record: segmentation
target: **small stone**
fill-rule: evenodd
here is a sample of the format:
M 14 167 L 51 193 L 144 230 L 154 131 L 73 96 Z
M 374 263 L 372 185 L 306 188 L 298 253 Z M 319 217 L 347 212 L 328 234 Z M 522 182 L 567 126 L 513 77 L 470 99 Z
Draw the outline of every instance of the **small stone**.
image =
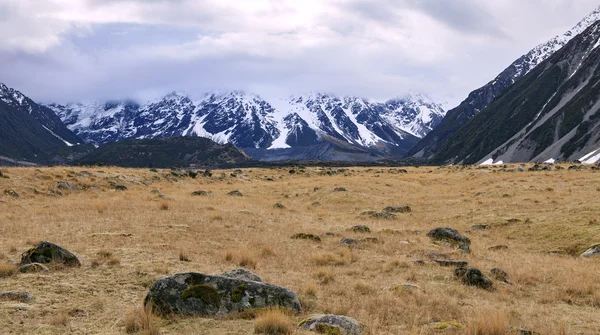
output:
M 469 264 L 468 263 L 467 261 L 455 260 L 432 260 L 436 263 L 441 266 L 446 267 L 465 267 Z
M 115 190 L 124 191 L 128 189 L 125 185 L 121 184 L 115 184 L 114 186 Z
M 593 257 L 600 256 L 600 244 L 598 244 L 590 247 L 579 256 L 583 257 Z
M 413 260 L 412 263 L 416 265 L 422 266 L 425 265 L 425 261 L 421 259 L 416 259 L 418 260 Z
M 474 230 L 486 230 L 492 228 L 488 225 L 484 224 L 477 224 L 479 225 L 474 225 L 470 227 Z
M 211 192 L 202 190 L 198 190 L 191 193 L 194 196 L 208 196 L 212 194 Z
M 227 194 L 227 195 L 232 196 L 239 196 L 239 197 L 243 196 L 241 192 L 238 190 L 234 190 L 228 193 Z
M 357 245 L 360 243 L 356 240 L 351 238 L 343 238 L 340 240 L 340 244 L 344 246 L 350 246 Z
M 33 300 L 33 296 L 31 294 L 23 292 L 0 292 L 0 301 L 17 301 L 25 303 Z
M 4 190 L 4 194 L 8 196 L 10 196 L 14 198 L 18 198 L 21 196 L 18 193 L 13 190 L 10 190 L 6 189 L 8 190 Z
M 492 246 L 488 247 L 488 250 L 492 250 L 494 251 L 501 250 L 505 250 L 509 248 L 507 245 L 494 245 L 496 246 Z
M 412 212 L 412 210 L 410 206 L 400 206 L 396 207 L 392 206 L 387 206 L 389 207 L 384 208 L 384 212 L 397 213 L 408 213 Z
M 278 202 L 272 207 L 279 209 L 285 209 L 285 206 L 279 202 Z
M 347 189 L 343 187 L 337 187 L 332 191 L 337 192 L 347 192 Z
M 396 219 L 397 217 L 398 216 L 389 212 L 381 212 L 379 213 L 375 213 L 370 216 L 377 219 Z
M 493 279 L 504 282 L 505 283 L 509 283 L 509 276 L 505 271 L 500 268 L 494 268 L 490 270 L 490 275 Z
M 430 231 L 427 235 L 434 240 L 439 241 L 445 242 L 466 252 L 469 252 L 471 240 L 465 236 L 461 234 L 455 229 L 447 227 L 448 228 L 435 228 Z
M 364 225 L 356 225 L 348 229 L 354 232 L 361 233 L 370 233 L 371 231 L 371 230 L 368 226 Z
M 314 316 L 301 321 L 299 325 L 302 329 L 322 334 L 343 335 L 364 335 L 365 333 L 363 327 L 360 323 L 350 317 L 339 315 L 322 315 L 320 316 Z
M 41 263 L 45 264 L 50 263 L 56 263 L 63 264 L 67 266 L 76 267 L 81 266 L 81 263 L 77 257 L 69 251 L 55 244 L 46 241 L 42 241 L 34 247 L 22 254 L 20 265 L 35 263 Z
M 313 234 L 301 233 L 299 233 L 292 236 L 290 237 L 293 239 L 298 239 L 311 240 L 315 242 L 321 242 L 321 238 L 320 237 Z
M 492 289 L 493 285 L 491 280 L 484 275 L 479 269 L 475 268 L 456 268 L 455 271 L 455 276 L 464 284 L 470 286 L 475 286 L 484 289 Z
M 60 189 L 67 190 L 71 190 L 73 189 L 69 184 L 68 182 L 64 181 L 60 181 L 56 183 L 57 188 Z

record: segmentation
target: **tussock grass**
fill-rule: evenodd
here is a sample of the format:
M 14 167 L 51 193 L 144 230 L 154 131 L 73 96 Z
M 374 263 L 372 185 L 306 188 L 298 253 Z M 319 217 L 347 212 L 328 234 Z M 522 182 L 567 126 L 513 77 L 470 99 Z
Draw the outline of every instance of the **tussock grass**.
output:
M 258 315 L 254 322 L 254 334 L 277 335 L 287 335 L 292 334 L 296 327 L 288 315 L 282 311 L 278 309 L 271 309 L 263 312 Z

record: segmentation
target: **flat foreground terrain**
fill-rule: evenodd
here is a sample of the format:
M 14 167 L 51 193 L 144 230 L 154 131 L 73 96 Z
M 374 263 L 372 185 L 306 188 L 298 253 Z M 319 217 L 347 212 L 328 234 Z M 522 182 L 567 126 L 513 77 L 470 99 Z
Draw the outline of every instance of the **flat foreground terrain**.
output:
M 585 259 L 577 256 L 588 247 L 600 242 L 600 173 L 592 169 L 562 170 L 517 172 L 517 166 L 480 168 L 439 167 L 397 168 L 358 168 L 336 169 L 316 168 L 258 169 L 214 171 L 212 177 L 175 177 L 170 170 L 127 169 L 102 167 L 6 168 L 0 180 L 0 270 L 0 291 L 28 292 L 35 298 L 32 302 L 0 301 L 0 334 L 124 334 L 131 313 L 140 307 L 150 286 L 158 279 L 180 272 L 219 273 L 244 266 L 267 281 L 296 291 L 305 311 L 288 317 L 296 323 L 312 314 L 329 313 L 348 315 L 364 324 L 369 334 L 477 334 L 476 329 L 486 325 L 500 329 L 526 329 L 545 334 L 600 334 L 600 280 L 600 257 Z M 77 254 L 83 265 L 79 268 L 58 268 L 42 273 L 11 273 L 9 263 L 18 263 L 23 252 L 41 240 L 51 241 Z M 161 334 L 253 334 L 253 319 L 230 317 L 222 319 L 206 318 L 156 319 Z M 463 260 L 487 274 L 496 266 L 508 272 L 510 285 L 495 280 L 491 291 L 461 284 L 454 276 L 454 268 L 432 263 L 432 253 L 445 254 L 452 259 Z M 465 254 L 425 236 L 434 227 L 453 227 L 471 239 L 471 254 Z M 395 219 L 373 217 L 364 211 L 381 211 L 387 206 L 411 206 L 411 213 L 398 213 Z M 343 237 L 357 239 L 378 238 L 351 248 L 339 244 Z M 320 235 L 322 242 L 289 238 L 298 232 Z M 355 225 L 368 225 L 372 233 L 357 233 L 348 230 Z M 197 189 L 212 192 L 209 196 L 191 196 Z M 114 184 L 124 184 L 128 190 L 116 191 Z M 507 249 L 489 250 L 494 245 L 507 245 Z M 226 195 L 233 190 L 239 190 L 243 196 Z M 485 230 L 472 229 L 473 225 L 488 225 Z M 449 323 L 459 323 L 464 328 L 453 329 Z M 333 192 L 336 187 L 346 187 L 346 192 Z M 14 191 L 20 196 L 5 194 L 5 189 Z M 404 284 L 414 285 L 413 289 L 403 289 Z M 273 207 L 280 202 L 285 208 Z

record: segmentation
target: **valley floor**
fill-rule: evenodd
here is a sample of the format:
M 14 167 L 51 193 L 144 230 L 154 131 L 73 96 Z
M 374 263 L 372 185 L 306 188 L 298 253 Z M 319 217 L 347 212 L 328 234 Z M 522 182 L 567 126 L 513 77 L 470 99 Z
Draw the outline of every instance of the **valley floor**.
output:
M 501 328 L 526 329 L 545 334 L 600 334 L 598 319 L 600 311 L 600 257 L 585 259 L 576 256 L 589 246 L 600 242 L 600 173 L 590 169 L 517 172 L 515 166 L 481 167 L 411 167 L 403 174 L 400 168 L 306 168 L 291 175 L 287 169 L 247 169 L 232 175 L 233 170 L 215 171 L 212 177 L 174 177 L 169 170 L 103 168 L 3 168 L 6 178 L 0 177 L 0 266 L 20 261 L 20 254 L 42 239 L 54 242 L 74 252 L 84 264 L 79 268 L 0 276 L 0 291 L 30 292 L 35 298 L 30 302 L 0 301 L 0 334 L 124 334 L 127 316 L 141 305 L 151 284 L 168 275 L 190 271 L 215 274 L 239 267 L 240 262 L 267 281 L 296 291 L 305 311 L 290 318 L 297 322 L 312 314 L 331 313 L 348 315 L 363 323 L 371 334 L 475 334 L 473 329 L 488 324 Z M 156 323 L 162 334 L 253 334 L 253 321 L 239 318 L 159 318 Z M 497 266 L 509 273 L 511 286 L 494 280 L 494 292 L 462 285 L 454 276 L 454 269 L 431 262 L 430 253 L 445 253 L 486 273 Z M 472 240 L 470 255 L 460 253 L 425 236 L 434 227 L 454 227 Z M 381 211 L 384 207 L 409 205 L 413 212 L 397 214 L 397 219 L 377 219 L 361 213 L 367 210 Z M 339 245 L 342 237 L 358 238 L 377 237 L 380 243 L 364 243 L 353 249 Z M 295 233 L 309 233 L 321 236 L 321 243 L 289 238 Z M 354 225 L 368 225 L 372 233 L 355 233 L 347 230 Z M 389 290 L 404 283 L 419 286 L 412 290 Z M 462 324 L 462 329 L 442 329 L 450 320 Z M 211 196 L 191 196 L 195 190 L 211 191 Z M 488 250 L 493 245 L 508 245 L 508 250 Z M 66 181 L 72 190 L 56 188 L 60 181 Z M 474 230 L 472 225 L 489 225 L 487 230 Z M 115 191 L 116 183 L 126 185 L 126 191 Z M 242 197 L 226 195 L 233 190 L 240 190 Z M 345 187 L 347 192 L 333 192 L 335 187 Z M 5 190 L 16 191 L 18 198 L 9 195 Z M 190 261 L 180 261 L 180 255 L 188 257 Z M 273 207 L 279 201 L 285 208 Z

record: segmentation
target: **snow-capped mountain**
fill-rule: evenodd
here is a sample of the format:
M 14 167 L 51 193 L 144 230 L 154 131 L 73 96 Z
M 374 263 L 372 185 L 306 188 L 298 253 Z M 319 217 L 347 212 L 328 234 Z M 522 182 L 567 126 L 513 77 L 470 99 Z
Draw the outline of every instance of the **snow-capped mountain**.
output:
M 37 163 L 42 162 L 49 162 L 56 151 L 70 147 L 83 142 L 74 133 L 65 127 L 61 120 L 48 108 L 35 102 L 20 92 L 1 83 L 0 84 L 0 128 L 0 161 L 24 161 Z
M 473 117 L 490 104 L 499 94 L 522 78 L 537 66 L 567 44 L 572 39 L 600 19 L 600 7 L 599 7 L 584 18 L 571 29 L 563 34 L 555 37 L 537 46 L 516 60 L 493 80 L 482 87 L 470 93 L 466 99 L 456 108 L 449 110 L 445 118 L 436 129 L 428 134 L 410 151 L 409 156 L 430 158 L 439 151 L 443 143 L 447 140 Z
M 509 88 L 500 96 L 448 139 L 434 158 L 437 163 L 451 162 L 477 163 L 540 162 L 560 160 L 579 160 L 591 163 L 600 159 L 600 91 L 597 87 L 600 83 L 600 21 L 597 21 L 536 67 L 524 77 Z
M 196 101 L 183 92 L 174 92 L 166 96 L 141 105 L 130 101 L 116 101 L 103 103 L 83 102 L 64 105 L 53 104 L 47 105 L 58 114 L 68 127 L 88 142 L 98 145 L 130 138 L 157 138 L 177 136 L 199 136 L 209 138 L 219 143 L 232 143 L 241 148 L 256 150 L 271 150 L 310 146 L 325 142 L 343 143 L 356 148 L 385 152 L 390 151 L 406 151 L 440 122 L 445 113 L 441 106 L 420 95 L 394 99 L 381 103 L 355 97 L 341 97 L 320 93 L 313 93 L 269 102 L 257 95 L 236 91 L 207 94 Z

